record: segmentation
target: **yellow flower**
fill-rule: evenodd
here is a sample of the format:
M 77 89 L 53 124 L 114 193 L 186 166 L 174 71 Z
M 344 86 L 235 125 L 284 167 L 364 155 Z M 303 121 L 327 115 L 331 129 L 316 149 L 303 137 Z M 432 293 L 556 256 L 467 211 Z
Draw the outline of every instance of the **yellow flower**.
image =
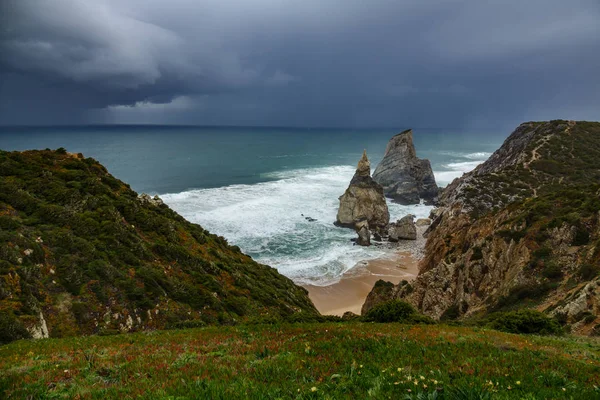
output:
M 439 383 L 437 382 L 439 381 L 435 380 L 432 382 L 436 385 Z
M 426 389 L 427 387 L 427 385 L 425 384 L 423 384 L 423 388 Z
M 399 372 L 400 372 L 404 369 L 399 367 L 397 370 Z
M 563 387 L 562 390 L 565 391 L 566 391 L 566 388 Z
M 425 380 L 425 377 L 421 375 L 420 378 L 421 380 Z
M 416 380 L 413 382 L 415 386 L 417 386 L 419 382 Z
M 516 384 L 519 385 L 522 383 L 520 381 L 516 381 Z
M 312 387 L 311 390 L 312 392 L 316 392 L 317 391 L 317 387 Z

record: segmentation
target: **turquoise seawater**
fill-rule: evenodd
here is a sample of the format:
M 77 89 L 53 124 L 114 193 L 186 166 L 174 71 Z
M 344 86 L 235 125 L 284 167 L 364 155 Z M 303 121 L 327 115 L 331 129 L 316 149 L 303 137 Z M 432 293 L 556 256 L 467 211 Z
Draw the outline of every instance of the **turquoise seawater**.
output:
M 135 191 L 160 195 L 167 204 L 186 218 L 215 233 L 222 235 L 259 261 L 272 266 L 298 283 L 331 284 L 358 261 L 383 256 L 384 250 L 354 246 L 349 240 L 356 235 L 350 230 L 333 226 L 339 197 L 347 187 L 363 149 L 367 150 L 373 170 L 382 157 L 389 138 L 399 131 L 390 129 L 311 129 L 146 126 L 85 126 L 81 127 L 62 127 L 0 128 L 0 150 L 54 149 L 59 147 L 97 159 L 116 177 L 130 184 Z M 470 133 L 414 130 L 414 139 L 418 157 L 430 159 L 439 186 L 443 186 L 485 160 L 502 142 L 508 133 Z M 389 203 L 392 220 L 410 213 L 426 218 L 432 208 L 423 205 L 405 206 Z M 306 217 L 315 218 L 315 222 L 306 221 Z

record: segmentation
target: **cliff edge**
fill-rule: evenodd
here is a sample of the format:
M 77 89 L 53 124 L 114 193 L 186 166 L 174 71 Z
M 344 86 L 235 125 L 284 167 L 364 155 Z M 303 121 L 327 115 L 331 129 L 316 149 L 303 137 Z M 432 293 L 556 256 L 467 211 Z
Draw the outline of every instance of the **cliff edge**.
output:
M 427 233 L 428 237 L 419 275 L 413 283 L 393 286 L 378 285 L 369 296 L 369 305 L 391 298 L 404 298 L 433 318 L 448 319 L 479 317 L 492 312 L 527 307 L 548 313 L 578 333 L 587 334 L 598 331 L 600 303 L 600 122 L 548 121 L 521 124 L 485 163 L 454 181 L 444 190 L 434 220 Z

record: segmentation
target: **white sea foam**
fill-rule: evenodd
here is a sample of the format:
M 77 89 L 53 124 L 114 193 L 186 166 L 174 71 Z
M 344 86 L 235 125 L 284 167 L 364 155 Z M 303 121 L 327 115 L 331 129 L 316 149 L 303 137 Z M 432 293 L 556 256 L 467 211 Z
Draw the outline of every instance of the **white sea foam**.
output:
M 450 155 L 459 158 L 467 159 L 471 161 L 459 161 L 448 163 L 443 166 L 444 170 L 433 171 L 437 183 L 440 187 L 444 187 L 456 178 L 461 176 L 465 173 L 475 169 L 480 164 L 484 162 L 492 154 L 485 152 L 468 153 L 444 152 L 441 154 Z
M 198 223 L 210 231 L 226 237 L 230 243 L 238 245 L 258 261 L 276 267 L 280 272 L 301 284 L 329 285 L 339 280 L 340 276 L 361 260 L 376 258 L 383 255 L 383 251 L 373 246 L 368 248 L 353 245 L 350 241 L 356 234 L 351 230 L 333 226 L 339 203 L 338 198 L 345 190 L 355 171 L 355 166 L 336 166 L 330 167 L 290 170 L 267 174 L 264 178 L 274 180 L 251 185 L 234 185 L 218 188 L 191 190 L 180 193 L 160 195 L 166 203 L 190 221 Z M 389 203 L 392 221 L 410 213 L 420 218 L 428 216 L 432 207 L 423 205 L 405 206 Z M 307 217 L 317 219 L 313 222 L 307 221 Z

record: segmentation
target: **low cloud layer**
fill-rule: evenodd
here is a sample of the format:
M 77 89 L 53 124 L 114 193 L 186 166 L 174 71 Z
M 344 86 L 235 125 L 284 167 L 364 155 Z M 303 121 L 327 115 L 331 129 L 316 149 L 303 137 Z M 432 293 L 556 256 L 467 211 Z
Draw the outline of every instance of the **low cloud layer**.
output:
M 485 2 L 474 0 L 334 1 L 234 0 L 93 0 L 3 0 L 0 21 L 0 124 L 79 123 L 154 123 L 319 126 L 372 126 L 473 129 L 505 129 L 523 120 L 559 118 L 600 120 L 600 4 L 595 0 L 570 1 L 548 0 Z

